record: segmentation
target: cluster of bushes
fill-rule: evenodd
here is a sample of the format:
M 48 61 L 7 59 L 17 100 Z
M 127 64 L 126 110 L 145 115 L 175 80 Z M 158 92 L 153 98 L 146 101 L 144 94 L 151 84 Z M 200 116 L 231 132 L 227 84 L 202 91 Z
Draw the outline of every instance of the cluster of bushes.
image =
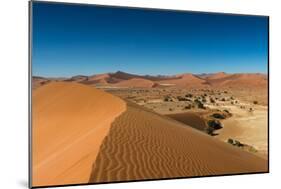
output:
M 165 102 L 173 102 L 173 99 L 169 96 L 165 96 L 164 99 Z
M 227 141 L 228 143 L 234 145 L 232 146 L 243 147 L 246 146 L 242 143 L 240 141 L 229 138 Z
M 212 118 L 213 117 L 217 119 L 224 119 L 227 117 L 223 114 L 217 113 L 213 113 L 215 114 L 212 114 Z
M 254 153 L 258 152 L 258 150 L 252 146 L 242 143 L 240 141 L 233 139 L 229 138 L 227 141 L 227 143 L 228 143 L 234 146 L 242 148 L 249 151 L 250 152 L 254 152 Z
M 224 113 L 231 114 L 227 109 L 226 109 L 222 111 L 226 112 Z
M 215 100 L 212 98 L 210 98 L 210 102 L 213 103 L 215 103 Z
M 189 93 L 190 94 L 186 94 L 185 97 L 190 98 L 194 97 L 193 96 L 193 95 Z
M 205 109 L 204 105 L 200 100 L 196 99 L 195 98 L 194 102 L 197 107 L 203 109 Z
M 185 106 L 184 105 L 184 109 L 191 109 L 193 107 L 191 106 L 193 105 L 189 104 Z
M 190 99 L 180 96 L 177 96 L 178 101 L 190 101 Z
M 216 135 L 214 134 L 214 130 L 215 131 L 220 129 L 223 128 L 223 127 L 220 121 L 216 120 L 209 120 L 207 123 L 206 133 L 212 136 Z

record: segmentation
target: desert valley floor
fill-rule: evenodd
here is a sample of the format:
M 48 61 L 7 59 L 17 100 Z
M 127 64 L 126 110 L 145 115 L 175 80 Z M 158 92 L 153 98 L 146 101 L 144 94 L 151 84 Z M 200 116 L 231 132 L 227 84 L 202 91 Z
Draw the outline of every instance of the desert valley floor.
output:
M 231 74 L 221 73 L 196 75 L 190 74 L 181 74 L 173 76 L 141 76 L 118 71 L 119 72 L 87 76 L 75 76 L 71 78 L 54 78 L 32 77 L 32 144 L 33 186 L 39 186 L 140 180 L 230 174 L 264 172 L 268 172 L 268 148 L 267 144 L 268 130 L 268 82 L 267 75 L 261 74 Z

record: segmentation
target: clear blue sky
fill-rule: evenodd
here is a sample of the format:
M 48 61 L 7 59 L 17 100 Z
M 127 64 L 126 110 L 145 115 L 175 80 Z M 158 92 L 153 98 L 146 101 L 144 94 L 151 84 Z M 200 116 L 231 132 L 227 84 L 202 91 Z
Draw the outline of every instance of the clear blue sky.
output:
M 267 45 L 268 21 L 267 17 L 253 16 L 244 16 L 187 12 L 118 8 L 114 8 L 67 4 L 60 4 L 33 2 L 33 30 L 32 69 L 33 75 L 53 77 L 62 76 L 71 76 L 80 74 L 87 75 L 109 72 L 121 71 L 139 74 L 148 74 L 155 75 L 160 74 L 169 75 L 183 73 L 210 73 L 223 71 L 228 73 L 255 72 L 267 73 Z

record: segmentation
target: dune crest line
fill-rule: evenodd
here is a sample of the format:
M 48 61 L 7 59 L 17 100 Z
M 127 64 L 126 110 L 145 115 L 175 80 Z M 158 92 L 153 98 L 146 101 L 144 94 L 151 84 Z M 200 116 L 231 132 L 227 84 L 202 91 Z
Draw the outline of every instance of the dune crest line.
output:
M 107 93 L 82 84 L 66 82 L 51 82 L 33 91 L 33 102 L 32 106 L 33 110 L 33 155 L 33 186 L 49 185 L 68 184 L 87 183 L 91 170 L 92 165 L 95 160 L 102 142 L 108 132 L 112 121 L 127 109 L 124 101 L 119 98 Z

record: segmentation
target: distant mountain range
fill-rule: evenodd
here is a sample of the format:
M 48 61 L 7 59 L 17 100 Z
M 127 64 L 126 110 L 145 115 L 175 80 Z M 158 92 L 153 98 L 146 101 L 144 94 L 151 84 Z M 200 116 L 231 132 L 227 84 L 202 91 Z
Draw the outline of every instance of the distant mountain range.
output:
M 70 78 L 48 78 L 36 76 L 33 76 L 32 81 L 32 87 L 36 88 L 49 82 L 54 81 L 59 81 L 76 82 L 88 85 L 114 87 L 138 87 L 143 88 L 166 87 L 194 88 L 206 88 L 210 87 L 231 88 L 267 88 L 268 78 L 267 74 L 255 73 L 243 73 L 229 74 L 222 72 L 207 74 L 195 74 L 187 73 L 169 76 L 161 75 L 154 76 L 148 75 L 140 75 L 132 74 L 120 71 L 118 71 L 114 73 L 107 73 L 94 75 L 90 76 L 80 75 L 74 76 Z

